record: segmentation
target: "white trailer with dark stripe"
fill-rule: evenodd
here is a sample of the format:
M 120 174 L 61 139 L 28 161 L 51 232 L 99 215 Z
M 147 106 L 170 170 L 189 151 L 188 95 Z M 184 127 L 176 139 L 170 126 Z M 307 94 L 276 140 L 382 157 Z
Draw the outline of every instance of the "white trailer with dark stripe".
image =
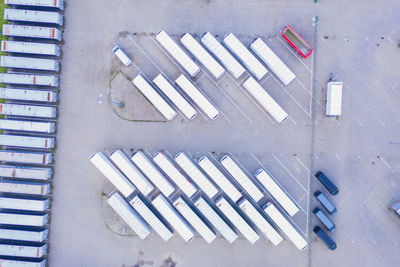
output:
M 217 118 L 219 114 L 219 112 L 215 105 L 190 81 L 189 80 L 184 74 L 181 74 L 175 81 L 175 82 L 193 101 L 211 120 L 213 120 Z
M 184 176 L 173 164 L 168 158 L 168 157 L 161 152 L 158 152 L 158 153 L 154 155 L 153 160 L 163 172 L 171 178 L 172 180 L 182 191 L 184 193 L 190 198 L 197 192 L 197 188 L 191 183 L 189 179 Z
M 27 198 L 9 197 L 0 196 L 0 207 L 6 209 L 16 210 L 37 211 L 46 211 L 49 207 L 49 199 L 31 199 Z
M 41 230 L 39 231 L 14 229 L 6 227 L 2 226 L 4 227 L 0 227 L 0 239 L 11 240 L 21 241 L 34 242 L 42 242 L 46 240 L 48 236 L 48 229 Z
M 3 267 L 45 267 L 47 266 L 46 259 L 45 259 L 38 261 L 29 261 L 10 259 L 0 259 L 0 265 Z
M 147 99 L 164 117 L 167 120 L 172 120 L 177 114 L 175 111 L 162 97 L 145 79 L 142 75 L 138 74 L 132 81 L 135 86 Z
M 234 242 L 238 237 L 234 230 L 230 227 L 206 201 L 201 197 L 200 197 L 193 203 L 200 212 L 211 224 L 230 244 Z
M 158 211 L 170 224 L 186 242 L 190 242 L 194 236 L 194 232 L 192 228 L 182 217 L 170 203 L 165 198 L 162 194 L 159 194 L 152 202 L 153 205 Z
M 11 84 L 31 85 L 34 86 L 34 85 L 39 86 L 46 86 L 55 87 L 59 86 L 59 77 L 54 75 L 41 75 L 31 74 L 11 73 L 0 73 L 0 83 Z
M 40 132 L 43 133 L 54 133 L 55 131 L 56 125 L 55 127 L 55 122 L 44 122 L 36 121 L 16 120 L 4 119 L 0 119 L 0 129 L 18 131 Z
M 262 87 L 253 77 L 249 77 L 243 84 L 244 88 L 251 94 L 254 99 L 258 101 L 263 108 L 278 122 L 281 122 L 285 120 L 288 116 L 288 115 L 283 109 Z
M 42 149 L 51 149 L 55 147 L 55 138 L 51 137 L 36 137 L 32 136 L 12 135 L 8 135 L 0 134 L 0 146 L 21 147 L 31 148 Z
M 34 10 L 12 9 L 4 9 L 4 20 L 15 21 L 29 22 L 36 23 L 52 24 L 56 24 L 59 26 L 63 26 L 63 17 L 60 13 L 56 12 L 40 11 Z
M 229 33 L 224 37 L 223 42 L 228 48 L 246 67 L 258 80 L 260 80 L 269 72 L 263 65 L 243 44 L 233 33 Z
M 200 70 L 200 69 L 196 64 L 183 50 L 165 31 L 161 31 L 156 35 L 156 39 L 165 50 L 177 61 L 179 65 L 183 67 L 184 70 L 188 72 L 191 77 L 195 77 L 198 72 L 199 74 Z
M 44 43 L 28 42 L 14 41 L 2 40 L 1 43 L 1 51 L 9 53 L 16 53 L 29 54 L 44 55 L 55 56 L 59 57 L 61 54 L 61 47 L 55 44 Z
M 13 6 L 28 6 L 35 7 L 56 8 L 62 10 L 64 9 L 64 0 L 5 0 L 5 4 Z
M 42 39 L 48 39 L 61 41 L 62 39 L 62 31 L 57 28 L 49 27 L 29 26 L 21 25 L 3 24 L 3 30 L 2 34 L 6 36 L 15 37 L 35 38 Z
M 45 90 L 38 90 L 22 88 L 0 88 L 0 98 L 5 99 L 14 100 L 25 101 L 46 102 L 53 103 L 57 102 L 58 98 L 57 92 L 53 91 Z
M 48 214 L 39 215 L 23 214 L 16 214 L 12 213 L 0 212 L 0 224 L 11 225 L 29 226 L 42 227 L 47 224 L 48 220 Z
M 51 164 L 53 161 L 53 153 L 39 152 L 15 151 L 13 150 L 0 150 L 0 161 L 15 163 L 35 164 L 44 165 Z
M 242 187 L 249 195 L 252 198 L 257 202 L 261 200 L 264 196 L 263 194 L 257 187 L 253 182 L 244 172 L 233 160 L 230 156 L 226 155 L 224 156 L 223 156 L 220 162 L 222 165 L 228 172 Z
M 42 183 L 23 181 L 7 180 L 3 179 L 0 183 L 0 192 L 7 193 L 17 194 L 30 195 L 48 195 L 51 191 L 50 183 Z
M 206 225 L 203 221 L 193 210 L 186 202 L 183 198 L 179 197 L 179 198 L 175 200 L 173 204 L 178 211 L 189 223 L 204 239 L 207 243 L 211 243 L 216 237 L 215 232 Z
M 202 47 L 198 41 L 196 41 L 190 33 L 185 33 L 181 38 L 181 42 L 188 51 L 207 69 L 214 77 L 217 80 L 222 77 L 225 72 L 224 68 Z
M 0 176 L 4 177 L 21 178 L 28 179 L 47 180 L 51 178 L 52 176 L 52 169 L 50 168 L 31 167 L 21 166 L 4 165 L 0 165 Z
M 0 242 L 0 247 L 1 255 L 6 256 L 20 257 L 39 258 L 43 257 L 47 252 L 47 244 L 46 244 L 39 246 L 18 245 L 8 244 L 1 244 Z
M 173 235 L 173 231 L 159 218 L 139 196 L 140 195 L 136 195 L 129 203 L 140 215 L 147 223 L 164 241 L 168 241 Z
M 0 106 L 0 114 L 11 116 L 21 116 L 30 117 L 51 118 L 55 118 L 57 115 L 57 111 L 56 107 L 44 106 L 34 105 L 12 104 L 7 104 L 1 103 Z
M 60 69 L 60 64 L 59 60 L 38 58 L 9 56 L 1 56 L 0 61 L 0 66 L 8 68 L 26 69 L 37 70 L 51 71 L 58 72 Z
M 140 239 L 144 239 L 150 234 L 151 230 L 147 224 L 141 217 L 123 198 L 117 191 L 106 201 L 114 210 L 124 221 L 139 237 Z
M 95 167 L 117 188 L 117 190 L 121 192 L 123 196 L 127 197 L 133 193 L 136 189 L 134 185 L 124 176 L 102 152 L 97 152 L 91 156 L 90 160 Z

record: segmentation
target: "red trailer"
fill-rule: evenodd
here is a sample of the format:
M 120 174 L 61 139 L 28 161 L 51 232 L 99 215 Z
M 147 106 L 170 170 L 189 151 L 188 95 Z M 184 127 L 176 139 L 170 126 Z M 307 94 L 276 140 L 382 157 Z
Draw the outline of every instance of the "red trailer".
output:
M 306 58 L 312 53 L 313 49 L 290 25 L 288 25 L 282 30 L 281 34 L 284 39 L 304 58 Z

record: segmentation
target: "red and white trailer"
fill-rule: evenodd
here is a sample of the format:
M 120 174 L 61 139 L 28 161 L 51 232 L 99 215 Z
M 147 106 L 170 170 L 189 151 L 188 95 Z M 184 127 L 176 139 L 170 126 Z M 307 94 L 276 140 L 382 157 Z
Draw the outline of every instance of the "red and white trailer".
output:
M 306 58 L 312 53 L 313 49 L 290 25 L 288 25 L 282 30 L 281 34 L 284 39 L 304 58 Z

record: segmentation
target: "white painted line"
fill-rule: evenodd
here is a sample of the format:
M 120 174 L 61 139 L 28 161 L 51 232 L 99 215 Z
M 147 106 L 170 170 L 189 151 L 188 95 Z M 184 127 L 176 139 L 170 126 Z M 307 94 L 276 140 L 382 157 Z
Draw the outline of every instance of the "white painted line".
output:
M 378 82 L 382 79 L 383 79 L 381 75 L 380 77 L 375 80 L 369 87 L 370 88 L 371 88 Z
M 272 154 L 274 158 L 289 174 L 299 185 L 305 192 L 307 192 L 309 191 L 305 188 L 304 187 L 300 182 L 286 167 L 274 154 Z
M 340 156 L 336 154 L 335 157 L 339 160 L 341 161 L 342 160 Z
M 281 41 L 286 48 L 299 60 L 310 73 L 311 71 L 307 66 L 292 50 L 278 35 L 277 38 L 277 39 Z
M 392 170 L 392 167 L 384 160 L 382 156 L 380 156 L 380 158 L 385 165 L 390 169 Z
M 296 77 L 295 80 L 298 81 L 298 82 L 307 92 L 311 97 L 312 93 L 309 91 L 308 90 L 300 80 Z
M 310 169 L 307 167 L 306 166 L 304 162 L 300 160 L 300 158 L 296 155 L 295 157 L 307 172 L 310 173 Z

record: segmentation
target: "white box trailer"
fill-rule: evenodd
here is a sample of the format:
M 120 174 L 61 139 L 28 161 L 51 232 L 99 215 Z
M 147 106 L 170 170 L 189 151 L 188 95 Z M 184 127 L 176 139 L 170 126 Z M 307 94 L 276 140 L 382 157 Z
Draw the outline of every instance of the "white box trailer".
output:
M 211 120 L 213 120 L 217 118 L 219 114 L 219 112 L 215 105 L 190 81 L 189 80 L 184 74 L 181 74 L 175 81 L 175 82 L 193 101 Z
M 141 151 L 137 151 L 132 157 L 132 160 L 135 164 L 150 180 L 160 191 L 163 194 L 168 197 L 169 196 L 175 191 L 174 187 L 163 174 L 159 171 L 145 154 Z
M 247 199 L 243 198 L 239 201 L 238 205 L 240 208 L 245 214 L 254 224 L 266 238 L 270 240 L 275 246 L 279 244 L 283 239 L 281 236 L 271 225 L 263 216 Z
M 254 244 L 259 238 L 259 236 L 253 229 L 242 217 L 227 201 L 222 195 L 216 202 L 216 205 L 227 218 L 242 234 L 251 244 Z
M 258 101 L 261 106 L 275 119 L 278 123 L 284 121 L 288 116 L 288 115 L 283 109 L 262 87 L 253 77 L 249 77 L 243 84 L 244 88 L 249 92 L 254 99 Z
M 132 81 L 135 86 L 147 99 L 164 117 L 167 120 L 172 120 L 177 114 L 175 111 L 162 97 L 145 79 L 141 74 L 138 74 Z
M 210 244 L 216 237 L 215 232 L 211 229 L 205 223 L 181 197 L 179 197 L 179 198 L 175 200 L 173 204 L 178 211 L 200 235 L 204 238 L 206 242 Z
M 151 228 L 147 224 L 141 217 L 123 198 L 117 191 L 106 201 L 114 210 L 124 221 L 142 240 L 146 238 L 151 232 Z
M 202 44 L 216 57 L 233 76 L 237 79 L 239 79 L 245 72 L 245 70 L 243 66 L 233 57 L 211 33 L 207 32 L 205 33 L 204 33 L 201 39 Z
M 44 256 L 47 252 L 47 244 L 44 244 L 40 246 L 17 245 L 7 244 L 0 244 L 0 250 L 2 255 L 4 256 L 25 257 L 36 258 L 40 258 Z
M 200 69 L 195 63 L 183 50 L 165 31 L 161 31 L 156 35 L 156 39 L 165 50 L 178 62 L 180 66 L 182 66 L 184 70 L 188 72 L 191 77 L 195 77 L 198 72 L 199 74 L 200 70 Z
M 24 6 L 39 7 L 56 8 L 62 10 L 64 9 L 64 0 L 5 0 L 5 4 L 13 6 Z
M 210 223 L 217 231 L 221 233 L 221 234 L 230 244 L 238 238 L 237 234 L 235 232 L 217 213 L 202 197 L 200 197 L 193 203 L 200 212 Z
M 199 169 L 193 162 L 184 152 L 181 152 L 176 155 L 175 160 L 177 163 L 186 173 L 200 188 L 210 199 L 214 197 L 214 196 L 218 194 L 218 190 L 210 181 Z
M 275 224 L 278 228 L 280 228 L 285 235 L 299 250 L 303 250 L 307 245 L 307 243 L 305 240 L 298 232 L 281 213 L 271 202 L 267 202 L 263 207 L 264 210 L 268 216 Z
M 262 64 L 243 44 L 233 33 L 229 33 L 224 37 L 223 42 L 227 47 L 246 67 L 259 81 L 268 73 L 268 71 Z
M 130 195 L 134 192 L 136 188 L 113 164 L 102 152 L 97 152 L 91 156 L 90 160 L 95 167 L 117 188 L 117 190 L 121 192 L 124 197 L 128 197 Z
M 9 56 L 1 56 L 0 61 L 0 66 L 8 68 L 14 68 L 25 69 L 38 70 L 53 71 L 58 72 L 60 69 L 60 64 L 59 60 L 38 58 Z
M 18 73 L 0 73 L 0 83 L 9 84 L 33 85 L 38 86 L 48 86 L 55 87 L 59 86 L 59 77 L 54 75 L 42 75 Z
M 264 196 L 263 194 L 257 187 L 253 182 L 244 172 L 233 160 L 230 156 L 226 155 L 224 156 L 223 156 L 220 162 L 222 165 L 227 171 L 240 185 L 249 195 L 251 198 L 257 202 L 261 200 Z
M 20 210 L 33 211 L 46 211 L 49 207 L 49 199 L 30 199 L 26 198 L 10 197 L 1 197 L 0 195 L 0 207 L 4 208 L 5 209 Z
M 21 178 L 29 179 L 46 180 L 50 179 L 52 176 L 52 169 L 50 168 L 31 167 L 21 166 L 4 165 L 0 165 L 0 176 L 4 177 Z
M 11 116 L 21 116 L 30 117 L 51 118 L 55 118 L 57 115 L 57 111 L 56 107 L 45 106 L 33 105 L 11 104 L 7 104 L 1 103 L 0 106 L 0 114 Z
M 42 149 L 51 149 L 55 147 L 55 138 L 51 137 L 35 137 L 31 136 L 13 135 L 7 135 L 1 134 L 0 137 L 0 146 L 21 147 L 31 148 Z
M 332 81 L 327 83 L 327 95 L 326 112 L 326 116 L 340 116 L 341 114 L 342 98 L 342 90 L 343 82 L 332 82 Z
M 173 231 L 159 218 L 139 196 L 140 195 L 136 195 L 130 202 L 130 204 L 140 215 L 148 224 L 164 241 L 168 241 L 173 235 Z
M 61 47 L 57 45 L 53 44 L 45 43 L 27 42 L 15 41 L 2 40 L 1 43 L 1 51 L 9 53 L 16 53 L 29 54 L 44 55 L 55 56 L 59 57 L 61 54 Z
M 196 115 L 197 113 L 196 111 L 192 106 L 177 90 L 162 74 L 159 74 L 155 79 L 154 77 L 153 82 L 164 94 L 185 116 L 185 117 L 189 119 L 193 119 Z
M 4 212 L 0 212 L 0 224 L 12 225 L 31 226 L 42 227 L 47 224 L 48 220 L 48 214 L 39 215 L 21 214 L 8 213 Z
M 285 85 L 288 85 L 296 76 L 287 66 L 269 47 L 262 39 L 258 37 L 251 43 L 250 48 L 272 71 Z
M 51 164 L 53 161 L 53 155 L 52 153 L 40 152 L 30 152 L 22 151 L 4 150 L 0 150 L 0 161 L 18 163 L 33 164 L 37 164 L 44 165 Z
M 182 191 L 184 193 L 190 198 L 197 192 L 197 188 L 192 184 L 190 180 L 183 175 L 173 164 L 168 158 L 168 157 L 161 152 L 158 152 L 158 153 L 154 155 L 153 160 L 164 173 L 169 176 L 172 180 Z
M 58 97 L 57 92 L 53 91 L 45 90 L 38 90 L 22 88 L 0 88 L 0 98 L 5 99 L 16 100 L 25 101 L 46 102 L 53 103 L 57 102 Z
M 299 209 L 291 198 L 269 174 L 263 169 L 260 169 L 256 171 L 254 175 L 258 180 L 272 196 L 279 204 L 290 216 L 294 216 L 299 210 Z
M 45 259 L 38 261 L 26 261 L 22 260 L 6 259 L 0 259 L 0 266 L 5 267 L 46 267 L 46 259 Z
M 0 239 L 11 240 L 21 241 L 34 242 L 42 242 L 46 240 L 48 236 L 48 229 L 40 230 L 42 231 L 24 230 L 11 229 L 9 228 L 1 227 L 0 230 Z
M 44 39 L 49 39 L 61 41 L 62 39 L 62 32 L 58 28 L 48 27 L 31 26 L 21 25 L 3 24 L 3 30 L 2 34 L 6 36 L 15 37 L 35 38 Z
M 205 156 L 203 156 L 198 162 L 199 165 L 208 176 L 221 188 L 223 192 L 235 202 L 239 200 L 242 196 L 242 195 L 239 191 L 228 179 L 215 165 L 210 159 Z
M 121 171 L 136 187 L 142 194 L 146 196 L 153 191 L 154 187 L 143 175 L 130 159 L 126 156 L 122 150 L 117 150 L 111 154 L 110 158 L 114 163 Z
M 51 190 L 50 183 L 42 183 L 23 181 L 19 181 L 3 180 L 1 181 L 0 182 L 0 192 L 7 193 L 17 194 L 30 195 L 47 195 L 49 194 Z
M 225 72 L 224 68 L 202 47 L 198 41 L 196 41 L 190 33 L 185 33 L 181 38 L 181 42 L 188 51 L 207 69 L 214 77 L 217 80 L 222 77 Z
M 37 23 L 56 24 L 60 26 L 63 26 L 63 17 L 60 13 L 56 12 L 41 11 L 35 10 L 13 9 L 4 9 L 4 20 L 15 21 L 19 21 Z
M 36 121 L 16 120 L 4 119 L 0 119 L 0 129 L 8 130 L 21 131 L 37 132 L 46 133 L 54 133 L 55 131 L 55 122 L 44 122 Z

